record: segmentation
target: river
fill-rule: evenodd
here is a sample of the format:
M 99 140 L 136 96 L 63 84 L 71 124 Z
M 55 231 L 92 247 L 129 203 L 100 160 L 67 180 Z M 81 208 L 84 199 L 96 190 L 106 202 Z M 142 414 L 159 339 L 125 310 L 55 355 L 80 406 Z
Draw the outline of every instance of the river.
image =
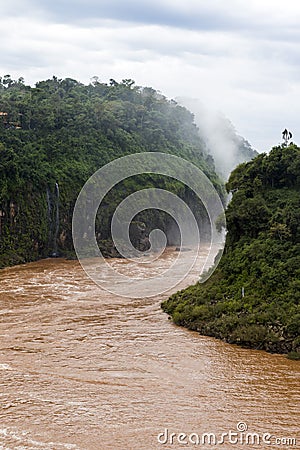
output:
M 78 262 L 59 259 L 48 259 L 2 270 L 0 274 L 0 396 L 0 449 L 45 450 L 79 449 L 86 450 L 139 450 L 193 448 L 209 449 L 286 448 L 300 448 L 299 422 L 300 402 L 299 362 L 287 360 L 284 356 L 267 354 L 261 351 L 241 349 L 175 326 L 161 310 L 159 306 L 165 295 L 144 299 L 120 298 L 101 289 L 86 276 Z M 114 264 L 130 274 L 132 266 L 123 260 L 115 260 Z M 170 251 L 164 259 L 171 259 L 174 253 Z M 213 445 L 214 437 L 220 444 Z M 222 438 L 222 432 L 230 435 Z M 213 433 L 209 438 L 205 433 Z

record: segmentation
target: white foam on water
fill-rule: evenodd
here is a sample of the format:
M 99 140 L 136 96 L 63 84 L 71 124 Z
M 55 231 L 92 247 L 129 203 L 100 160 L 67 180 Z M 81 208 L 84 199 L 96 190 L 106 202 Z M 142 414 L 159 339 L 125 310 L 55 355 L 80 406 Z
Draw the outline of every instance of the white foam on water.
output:
M 80 450 L 75 444 L 51 442 L 43 442 L 34 440 L 29 437 L 29 433 L 25 431 L 19 431 L 11 429 L 8 427 L 0 429 L 0 437 L 12 441 L 16 441 L 20 443 L 13 447 L 16 450 L 37 450 L 37 448 L 41 448 L 43 450 L 51 450 L 55 449 L 56 450 L 64 449 L 71 450 Z M 6 447 L 0 446 L 0 450 L 10 450 L 10 447 Z
M 0 366 L 0 370 L 13 370 L 11 366 L 10 365 L 5 363 L 1 363 Z

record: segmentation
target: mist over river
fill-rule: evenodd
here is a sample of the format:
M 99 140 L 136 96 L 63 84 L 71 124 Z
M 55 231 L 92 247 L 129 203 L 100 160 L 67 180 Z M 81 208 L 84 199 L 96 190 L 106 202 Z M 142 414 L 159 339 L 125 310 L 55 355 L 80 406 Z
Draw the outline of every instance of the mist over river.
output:
M 299 362 L 287 360 L 284 356 L 239 348 L 175 326 L 161 310 L 160 305 L 166 294 L 151 298 L 134 299 L 119 297 L 101 289 L 88 278 L 77 261 L 68 261 L 61 259 L 49 259 L 1 270 L 0 275 L 0 415 L 0 449 L 26 449 L 58 450 L 65 449 L 100 450 L 104 449 L 137 450 L 192 448 L 244 449 L 251 448 L 300 448 L 299 420 L 300 396 Z M 119 259 L 110 262 L 129 276 L 137 271 L 133 263 Z M 253 445 L 242 441 L 244 433 L 256 433 L 261 440 L 264 432 L 273 436 Z M 176 253 L 170 248 L 159 261 L 161 270 L 174 259 Z M 204 433 L 214 433 L 219 443 L 208 442 L 196 444 L 196 434 L 201 438 Z M 237 433 L 240 443 L 229 442 L 228 436 L 221 441 L 221 435 L 231 430 Z M 196 267 L 180 287 L 186 286 L 196 279 L 200 269 Z M 187 437 L 181 436 L 182 444 L 178 440 L 179 433 L 185 433 Z

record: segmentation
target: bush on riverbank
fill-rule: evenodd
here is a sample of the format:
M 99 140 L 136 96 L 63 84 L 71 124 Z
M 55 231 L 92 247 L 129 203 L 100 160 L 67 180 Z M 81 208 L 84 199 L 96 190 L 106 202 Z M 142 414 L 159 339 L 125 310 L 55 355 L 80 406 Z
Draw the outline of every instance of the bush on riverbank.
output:
M 283 146 L 275 147 L 269 155 L 261 154 L 251 162 L 240 165 L 233 171 L 227 184 L 227 189 L 233 196 L 226 213 L 228 234 L 227 232 L 225 251 L 218 267 L 209 280 L 203 284 L 199 283 L 174 295 L 162 305 L 164 311 L 171 315 L 175 323 L 207 335 L 247 347 L 267 350 L 271 352 L 290 353 L 295 360 L 300 352 L 300 148 L 293 144 L 287 148 Z

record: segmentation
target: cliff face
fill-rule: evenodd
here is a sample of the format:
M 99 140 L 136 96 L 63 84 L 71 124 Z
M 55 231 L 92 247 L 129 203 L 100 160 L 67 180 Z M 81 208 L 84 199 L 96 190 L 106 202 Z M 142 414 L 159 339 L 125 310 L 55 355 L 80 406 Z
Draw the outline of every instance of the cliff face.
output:
M 77 196 L 87 179 L 98 169 L 113 159 L 132 153 L 160 151 L 177 155 L 189 160 L 202 169 L 215 185 L 217 190 L 223 195 L 223 186 L 214 169 L 214 164 L 205 151 L 205 146 L 199 135 L 190 112 L 150 88 L 135 87 L 133 80 L 123 80 L 120 84 L 112 79 L 108 85 L 95 80 L 88 86 L 71 79 L 60 80 L 56 78 L 38 83 L 34 88 L 24 85 L 22 80 L 14 81 L 5 77 L 4 83 L 0 81 L 0 267 L 53 255 L 67 255 L 72 249 L 71 222 L 73 209 Z M 190 203 L 201 221 L 203 209 L 192 197 L 180 183 L 149 175 L 142 175 L 117 186 L 112 194 L 107 196 L 97 218 L 97 235 L 101 247 L 108 256 L 114 254 L 110 239 L 110 220 L 117 204 L 129 194 L 142 188 L 154 186 L 169 189 Z M 171 218 L 161 213 L 150 214 L 146 212 L 136 219 L 146 223 L 147 231 L 154 227 L 159 227 L 166 231 L 173 226 Z M 139 246 L 146 246 L 145 235 L 136 238 Z
M 49 232 L 48 223 L 46 215 L 46 208 L 44 196 L 33 190 L 28 185 L 26 193 L 20 192 L 16 192 L 12 193 L 10 200 L 2 201 L 0 213 L 0 266 L 12 265 L 39 258 L 39 257 L 48 255 L 47 251 L 49 247 L 48 236 Z
M 226 211 L 227 231 L 225 251 L 217 269 L 208 281 L 203 284 L 198 284 L 172 296 L 168 301 L 163 304 L 163 309 L 171 315 L 176 323 L 205 334 L 247 347 L 262 349 L 273 352 L 288 353 L 294 358 L 300 358 L 300 268 L 300 148 L 292 144 L 287 148 L 283 146 L 274 148 L 269 155 L 261 154 L 251 162 L 242 164 L 233 171 L 226 188 L 234 195 Z

